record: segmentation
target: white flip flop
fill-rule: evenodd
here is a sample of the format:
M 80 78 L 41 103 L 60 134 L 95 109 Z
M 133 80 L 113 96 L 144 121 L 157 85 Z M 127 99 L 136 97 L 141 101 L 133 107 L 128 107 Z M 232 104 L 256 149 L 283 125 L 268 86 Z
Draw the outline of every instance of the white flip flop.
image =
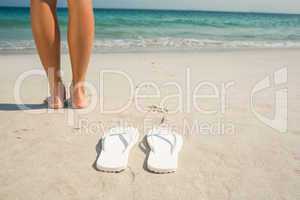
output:
M 139 135 L 137 129 L 132 127 L 117 127 L 109 130 L 101 139 L 101 143 L 102 145 L 100 154 L 96 163 L 97 169 L 108 172 L 119 172 L 123 170 L 127 167 L 128 161 L 129 153 L 131 149 L 137 142 Z
M 149 131 L 146 137 L 147 142 L 150 148 L 150 151 L 147 162 L 147 167 L 150 171 L 158 173 L 166 173 L 175 172 L 177 168 L 178 158 L 178 154 L 182 147 L 183 141 L 182 136 L 173 131 L 171 131 L 166 128 L 156 128 L 158 129 L 153 129 Z

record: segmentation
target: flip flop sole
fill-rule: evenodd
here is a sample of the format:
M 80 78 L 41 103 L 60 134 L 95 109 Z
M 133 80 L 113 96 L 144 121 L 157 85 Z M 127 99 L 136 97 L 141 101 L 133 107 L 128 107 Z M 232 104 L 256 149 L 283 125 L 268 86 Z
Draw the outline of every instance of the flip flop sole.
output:
M 176 172 L 178 163 L 178 154 L 181 149 L 182 145 L 182 137 L 177 134 L 173 134 L 176 136 L 177 140 L 176 146 L 175 148 L 176 150 L 173 155 L 170 151 L 168 154 L 166 150 L 162 151 L 161 150 L 166 148 L 167 143 L 161 138 L 159 137 L 155 139 L 158 140 L 162 139 L 163 143 L 158 142 L 154 144 L 154 141 L 150 139 L 150 137 L 154 137 L 157 135 L 153 135 L 147 134 L 146 140 L 148 145 L 150 148 L 150 150 L 147 161 L 147 166 L 148 170 L 152 172 L 161 174 L 168 173 L 172 173 Z M 151 147 L 157 150 L 155 152 L 151 148 Z M 158 149 L 160 151 L 156 152 Z
M 110 150 L 108 151 L 101 151 L 99 157 L 96 162 L 96 167 L 99 171 L 115 173 L 121 172 L 127 168 L 129 155 L 131 150 L 138 140 L 138 136 L 139 136 L 138 132 L 132 132 L 133 136 L 131 141 L 128 145 L 125 153 L 117 152 L 119 151 L 114 152 L 114 150 L 113 146 L 110 146 Z M 119 145 L 116 143 L 111 143 L 111 145 Z

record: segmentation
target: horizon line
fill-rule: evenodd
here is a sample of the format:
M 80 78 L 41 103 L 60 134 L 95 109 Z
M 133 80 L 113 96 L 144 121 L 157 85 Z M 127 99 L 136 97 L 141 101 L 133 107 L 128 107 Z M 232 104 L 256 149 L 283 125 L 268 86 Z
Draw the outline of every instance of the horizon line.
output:
M 131 10 L 158 11 L 183 11 L 202 12 L 213 12 L 232 13 L 236 13 L 263 14 L 273 14 L 292 15 L 300 15 L 300 11 L 299 13 L 291 12 L 287 12 L 261 11 L 244 11 L 246 10 L 240 11 L 221 10 L 205 9 L 175 9 L 169 8 L 171 9 L 161 8 L 110 8 L 98 7 L 93 8 L 96 10 Z M 7 6 L 3 5 L 5 6 L 0 6 L 0 8 L 30 8 L 30 6 Z M 69 7 L 65 6 L 59 6 L 56 8 L 61 9 L 66 9 Z

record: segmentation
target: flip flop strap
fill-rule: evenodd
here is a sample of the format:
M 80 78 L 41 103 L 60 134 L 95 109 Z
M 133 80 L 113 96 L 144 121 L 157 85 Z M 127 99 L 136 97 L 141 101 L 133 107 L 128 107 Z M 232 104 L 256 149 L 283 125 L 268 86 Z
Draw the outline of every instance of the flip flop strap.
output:
M 114 134 L 110 134 L 103 137 L 102 138 L 101 142 L 102 146 L 102 150 L 105 151 L 106 147 L 105 142 L 108 136 L 109 137 L 113 137 L 118 136 L 120 140 L 124 145 L 125 148 L 123 152 L 124 152 L 129 148 L 127 148 L 129 145 L 129 143 L 124 136 L 125 134 L 129 134 L 127 133 L 116 133 Z
M 150 134 L 146 137 L 150 137 L 148 138 L 151 139 L 151 137 L 157 137 L 161 139 L 169 144 L 170 144 L 171 148 L 171 153 L 173 154 L 175 152 L 175 148 L 177 144 L 177 138 L 175 134 Z M 174 143 L 172 143 L 168 138 L 167 140 L 164 136 L 163 138 L 163 135 L 172 135 L 174 138 Z M 156 147 L 154 147 L 153 143 L 151 144 L 149 144 L 152 151 L 155 152 Z

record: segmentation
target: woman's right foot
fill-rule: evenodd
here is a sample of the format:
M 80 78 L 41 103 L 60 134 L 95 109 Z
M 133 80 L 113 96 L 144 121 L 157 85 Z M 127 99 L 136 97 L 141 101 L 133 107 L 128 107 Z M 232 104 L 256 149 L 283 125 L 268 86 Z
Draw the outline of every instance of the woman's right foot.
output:
M 47 103 L 49 108 L 54 109 L 59 109 L 64 108 L 64 106 L 66 99 L 66 91 L 65 87 L 63 83 L 58 83 L 51 91 L 51 96 L 48 97 L 45 101 L 45 103 Z

